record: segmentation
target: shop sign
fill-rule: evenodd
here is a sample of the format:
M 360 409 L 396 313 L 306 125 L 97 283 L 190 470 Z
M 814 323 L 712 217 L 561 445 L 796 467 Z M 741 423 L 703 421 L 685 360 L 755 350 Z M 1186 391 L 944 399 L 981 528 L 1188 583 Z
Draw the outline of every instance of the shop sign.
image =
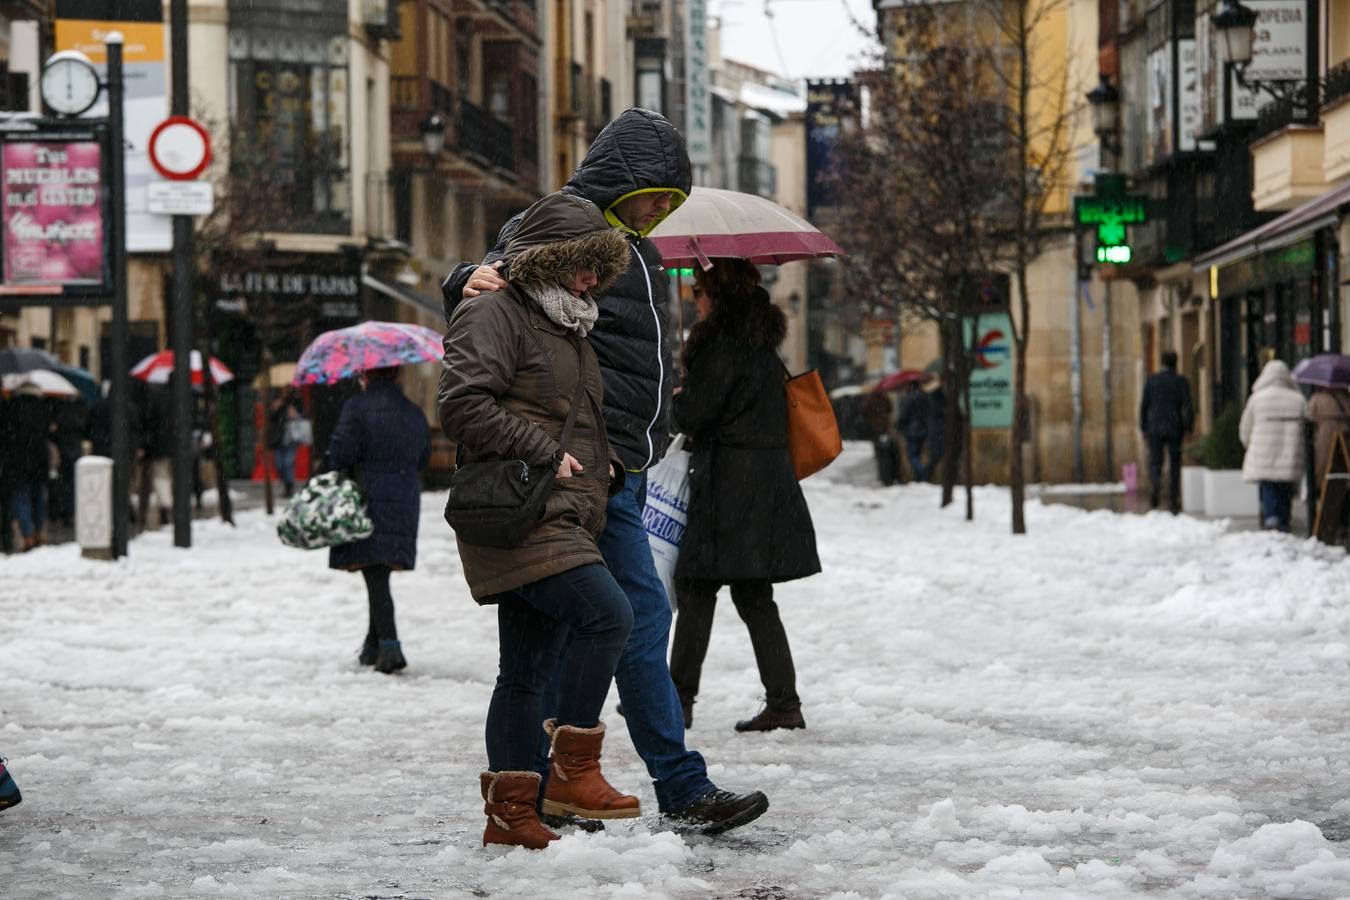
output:
M 970 406 L 970 423 L 972 428 L 1010 428 L 1013 421 L 1013 333 L 1009 313 L 990 313 L 966 318 L 964 324 L 964 336 L 972 364 L 969 386 Z
M 346 254 L 332 256 L 320 255 L 284 257 L 268 265 L 241 269 L 219 269 L 215 276 L 215 306 L 219 311 L 247 315 L 256 304 L 275 304 L 279 307 L 294 308 L 307 304 L 322 319 L 356 319 L 360 317 L 361 276 L 359 259 L 349 260 Z
M 1248 81 L 1274 81 L 1305 80 L 1308 76 L 1308 28 L 1309 0 L 1244 0 L 1244 4 L 1258 13 L 1251 61 L 1243 74 Z M 1236 71 L 1230 74 L 1229 88 L 1232 98 L 1231 117 L 1236 120 L 1251 120 L 1256 118 L 1260 109 L 1275 100 L 1261 90 L 1243 88 L 1237 82 Z
M 0 145 L 0 208 L 3 212 L 3 283 L 5 288 L 48 286 L 98 286 L 104 284 L 108 250 L 105 241 L 101 142 L 90 140 L 10 140 Z
M 124 94 L 126 247 L 129 252 L 166 252 L 172 249 L 172 221 L 150 212 L 147 207 L 147 187 L 155 176 L 148 154 L 150 135 L 168 114 L 166 34 L 160 3 L 134 2 L 111 4 L 97 0 L 62 0 L 57 5 L 53 50 L 78 50 L 90 58 L 102 78 L 106 78 L 106 35 L 115 30 L 124 35 Z M 106 90 L 84 118 L 107 118 L 108 112 Z M 109 20 L 114 6 L 123 13 L 121 19 Z
M 686 112 L 685 135 L 690 162 L 695 166 L 709 166 L 712 160 L 711 96 L 709 86 L 708 30 L 706 14 L 707 0 L 686 0 L 685 106 Z

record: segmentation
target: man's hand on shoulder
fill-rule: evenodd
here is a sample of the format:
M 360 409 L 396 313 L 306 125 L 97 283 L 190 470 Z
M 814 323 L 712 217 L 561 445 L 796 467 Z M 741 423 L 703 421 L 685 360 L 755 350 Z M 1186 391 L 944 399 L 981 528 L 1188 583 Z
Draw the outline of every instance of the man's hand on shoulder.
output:
M 471 274 L 463 289 L 462 293 L 463 299 L 471 299 L 485 292 L 499 291 L 506 288 L 507 282 L 499 275 L 499 270 L 503 263 L 499 261 L 490 265 L 481 265 Z

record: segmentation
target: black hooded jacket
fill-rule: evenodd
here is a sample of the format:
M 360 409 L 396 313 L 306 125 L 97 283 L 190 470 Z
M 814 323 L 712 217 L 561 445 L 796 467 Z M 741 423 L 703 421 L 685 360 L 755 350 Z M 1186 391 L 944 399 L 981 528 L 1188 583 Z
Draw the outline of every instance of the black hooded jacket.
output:
M 610 443 L 628 470 L 644 470 L 662 457 L 669 442 L 669 410 L 674 380 L 670 348 L 668 292 L 660 254 L 650 240 L 621 224 L 612 209 L 624 197 L 646 190 L 669 190 L 677 193 L 670 206 L 675 209 L 692 189 L 691 167 L 683 138 L 672 124 L 659 114 L 643 109 L 627 109 L 602 130 L 562 191 L 588 199 L 599 207 L 608 221 L 629 235 L 632 262 L 610 288 L 596 296 L 600 317 L 588 340 L 599 358 L 604 384 L 604 412 Z M 460 263 L 442 284 L 447 320 L 461 300 L 463 288 L 479 263 Z M 482 262 L 489 265 L 501 259 L 521 220 L 517 214 L 501 229 L 497 245 Z

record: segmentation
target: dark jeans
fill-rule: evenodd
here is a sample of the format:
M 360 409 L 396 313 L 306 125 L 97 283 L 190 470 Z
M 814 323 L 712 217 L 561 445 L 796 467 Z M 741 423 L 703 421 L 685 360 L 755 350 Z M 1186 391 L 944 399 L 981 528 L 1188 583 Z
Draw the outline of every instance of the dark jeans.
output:
M 1147 436 L 1149 457 L 1150 495 L 1152 505 L 1157 507 L 1160 497 L 1164 454 L 1166 454 L 1168 469 L 1168 494 L 1173 508 L 1179 508 L 1180 500 L 1181 452 L 1182 437 L 1167 437 L 1151 434 Z
M 11 498 L 11 507 L 13 515 L 17 518 L 22 536 L 28 538 L 42 530 L 46 523 L 46 484 L 42 482 L 21 482 L 14 486 Z
M 297 447 L 293 445 L 284 445 L 274 448 L 274 465 L 278 475 L 288 495 L 294 490 L 294 476 Z
M 765 580 L 730 582 L 731 596 L 738 613 L 747 626 L 762 682 L 765 688 L 768 705 L 775 709 L 792 709 L 801 706 L 795 685 L 795 670 L 787 637 L 773 594 L 772 584 Z M 710 639 L 718 591 L 722 585 L 716 581 L 686 580 L 678 584 L 679 608 L 671 657 L 671 673 L 680 695 L 692 698 L 699 692 L 701 671 Z
M 927 482 L 929 471 L 923 459 L 926 438 L 913 438 L 905 437 L 906 454 L 914 482 Z
M 498 605 L 499 639 L 499 671 L 486 722 L 486 739 L 489 768 L 493 771 L 534 771 L 543 720 L 554 717 L 558 724 L 589 728 L 597 725 L 617 665 L 634 623 L 628 600 L 606 566 L 590 563 L 501 594 Z M 546 711 L 543 707 L 544 693 L 555 673 L 559 674 L 555 707 Z M 560 672 L 558 664 L 565 641 L 571 644 Z
M 886 433 L 873 438 L 873 446 L 879 480 L 883 486 L 889 486 L 900 482 L 900 469 L 899 450 L 893 438 Z
M 667 662 L 672 611 L 663 585 L 657 573 L 642 518 L 646 483 L 646 473 L 627 473 L 624 488 L 607 502 L 607 524 L 598 541 L 603 558 L 630 605 L 633 627 L 614 675 L 632 744 L 648 769 L 661 812 L 675 812 L 713 789 L 702 755 L 686 748 L 683 713 Z M 555 673 L 544 704 L 545 717 L 561 707 L 557 699 L 560 677 Z M 547 776 L 547 740 L 539 741 L 534 769 Z M 560 670 L 564 675 L 574 664 L 568 660 Z M 567 654 L 576 656 L 576 640 Z
M 369 633 L 374 635 L 380 640 L 398 640 L 395 618 L 395 610 L 390 585 L 391 567 L 378 565 L 365 567 L 361 570 L 367 587 L 369 610 Z
M 1291 529 L 1292 502 L 1295 484 L 1291 482 L 1275 481 L 1260 481 L 1259 486 L 1261 506 L 1262 524 L 1264 528 L 1272 528 L 1287 532 Z

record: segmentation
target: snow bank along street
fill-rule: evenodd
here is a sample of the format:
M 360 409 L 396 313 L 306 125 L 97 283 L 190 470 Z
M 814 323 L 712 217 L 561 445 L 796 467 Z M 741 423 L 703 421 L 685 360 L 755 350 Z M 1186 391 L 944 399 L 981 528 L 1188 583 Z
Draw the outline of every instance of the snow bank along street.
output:
M 327 571 L 325 556 L 281 547 L 262 513 L 245 513 L 237 530 L 199 522 L 195 550 L 174 551 L 168 529 L 137 541 L 120 565 L 81 560 L 74 546 L 48 547 L 0 562 L 0 754 L 7 755 L 25 802 L 0 816 L 0 895 L 7 897 L 725 897 L 730 898 L 1205 897 L 1341 898 L 1350 892 L 1350 566 L 1342 552 L 1274 533 L 1226 533 L 1223 524 L 1162 515 L 1130 516 L 1030 504 L 1030 537 L 1010 537 L 1005 493 L 980 490 L 975 524 L 964 523 L 960 505 L 939 512 L 935 487 L 875 488 L 846 482 L 871 463 L 864 445 L 806 484 L 826 573 L 778 591 L 799 671 L 807 730 L 736 735 L 732 722 L 755 711 L 759 686 L 747 634 L 726 597 L 720 607 L 689 744 L 703 752 L 722 787 L 766 790 L 773 806 L 759 822 L 720 838 L 680 837 L 662 828 L 646 776 L 610 700 L 606 771 L 615 785 L 641 795 L 647 814 L 594 835 L 571 834 L 542 853 L 480 849 L 484 714 L 496 665 L 495 614 L 470 602 L 437 495 L 425 495 L 418 571 L 393 578 L 408 672 L 385 678 L 355 663 L 367 616 L 360 577 Z

